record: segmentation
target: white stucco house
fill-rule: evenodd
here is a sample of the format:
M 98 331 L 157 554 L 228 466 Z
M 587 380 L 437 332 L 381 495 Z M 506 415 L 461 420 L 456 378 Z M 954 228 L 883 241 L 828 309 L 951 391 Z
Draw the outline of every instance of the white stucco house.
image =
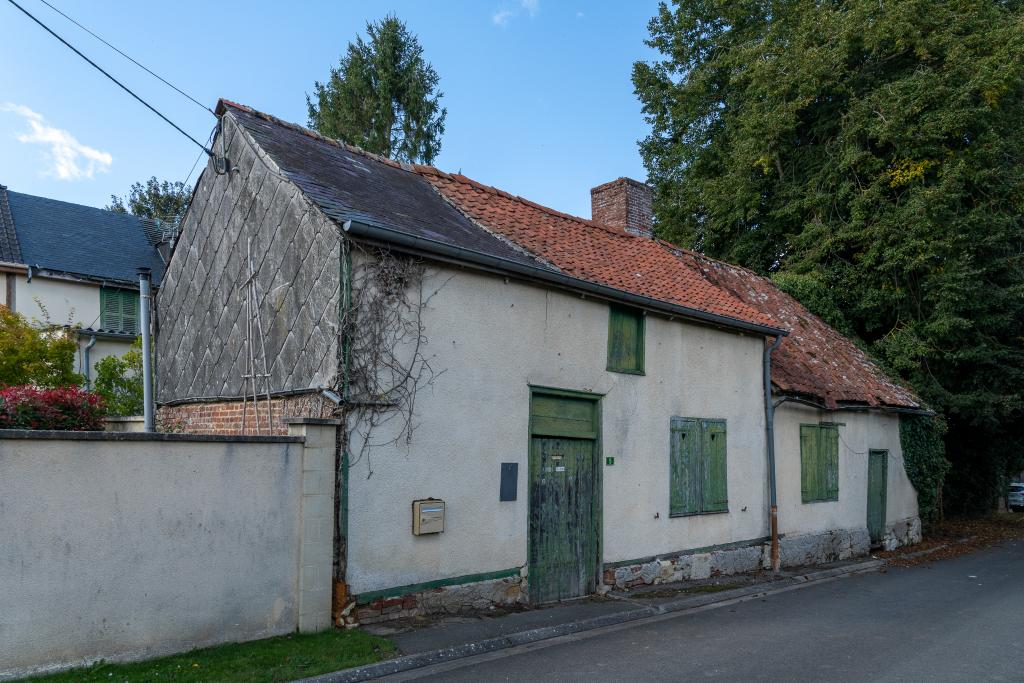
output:
M 139 290 L 137 268 L 151 268 L 154 287 L 158 286 L 164 270 L 164 259 L 157 247 L 164 238 L 157 222 L 149 219 L 12 191 L 0 184 L 0 304 L 40 324 L 64 325 L 75 328 L 79 347 L 74 369 L 89 381 L 94 378 L 94 365 L 106 356 L 124 354 L 139 334 Z
M 652 235 L 650 191 L 641 183 L 622 178 L 592 189 L 593 217 L 573 217 L 458 175 L 380 158 L 243 106 L 221 101 L 216 141 L 226 164 L 210 164 L 199 181 L 158 296 L 158 398 L 163 423 L 196 432 L 282 431 L 281 417 L 299 413 L 338 420 L 337 524 L 319 531 L 335 537 L 337 606 L 364 621 L 497 602 L 545 602 L 585 595 L 607 585 L 625 586 L 843 559 L 920 539 L 916 495 L 901 462 L 900 415 L 928 412 L 910 391 L 888 378 L 859 349 L 762 276 L 658 240 Z

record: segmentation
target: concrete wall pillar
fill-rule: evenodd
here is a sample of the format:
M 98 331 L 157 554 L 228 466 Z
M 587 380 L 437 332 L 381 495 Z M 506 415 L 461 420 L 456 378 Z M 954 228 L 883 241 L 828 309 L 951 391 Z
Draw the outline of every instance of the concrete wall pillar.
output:
M 333 545 L 333 534 L 335 514 L 336 432 L 341 420 L 297 417 L 286 419 L 290 436 L 300 436 L 305 438 L 302 459 L 299 571 L 299 610 L 298 631 L 303 632 L 315 632 L 328 629 L 331 624 Z

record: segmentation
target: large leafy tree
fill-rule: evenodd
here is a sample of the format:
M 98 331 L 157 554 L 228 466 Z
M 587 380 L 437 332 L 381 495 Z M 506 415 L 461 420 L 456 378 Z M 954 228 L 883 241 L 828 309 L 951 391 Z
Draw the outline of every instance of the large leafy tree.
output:
M 328 81 L 314 83 L 314 97 L 307 96 L 309 125 L 324 135 L 342 140 L 370 151 L 399 161 L 431 163 L 440 150 L 446 112 L 439 104 L 443 94 L 438 90 L 439 78 L 432 66 L 423 59 L 423 50 L 418 40 L 397 17 L 389 16 L 379 22 L 367 24 L 368 42 L 358 35 L 355 43 L 350 43 L 337 68 L 332 68 Z
M 132 183 L 129 194 L 124 198 L 111 194 L 111 203 L 105 209 L 119 213 L 130 213 L 137 216 L 146 217 L 177 225 L 187 209 L 191 198 L 192 188 L 181 181 L 158 181 L 156 177 L 151 177 L 144 184 L 140 182 Z
M 812 304 L 827 302 L 828 316 L 862 339 L 885 364 L 910 382 L 928 403 L 948 417 L 947 451 L 953 463 L 946 502 L 954 509 L 977 510 L 992 505 L 1004 475 L 1021 465 L 1024 446 L 1024 265 L 1024 11 L 1019 0 L 752 0 L 740 1 L 678 0 L 671 8 L 663 4 L 650 24 L 650 45 L 661 53 L 660 60 L 634 64 L 633 82 L 652 130 L 640 148 L 656 192 L 657 229 L 665 236 L 799 285 L 797 295 Z

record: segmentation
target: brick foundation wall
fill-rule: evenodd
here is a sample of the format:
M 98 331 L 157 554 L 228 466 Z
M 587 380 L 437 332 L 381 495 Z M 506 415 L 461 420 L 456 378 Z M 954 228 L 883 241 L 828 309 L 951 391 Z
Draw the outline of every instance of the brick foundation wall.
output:
M 205 434 L 239 435 L 246 434 L 267 433 L 268 404 L 265 398 L 259 401 L 260 423 L 258 432 L 252 401 L 247 404 L 240 400 L 190 403 L 157 407 L 157 427 L 159 431 Z M 296 395 L 273 398 L 271 404 L 274 419 L 270 433 L 276 435 L 288 435 L 288 426 L 282 421 L 289 417 L 331 418 L 335 406 L 318 393 Z
M 432 614 L 447 614 L 470 613 L 487 609 L 493 606 L 508 606 L 527 601 L 524 592 L 524 579 L 521 575 L 505 578 L 436 588 L 400 596 L 376 598 L 368 603 L 351 603 L 336 622 L 338 626 L 351 627 L 360 623 L 366 624 Z

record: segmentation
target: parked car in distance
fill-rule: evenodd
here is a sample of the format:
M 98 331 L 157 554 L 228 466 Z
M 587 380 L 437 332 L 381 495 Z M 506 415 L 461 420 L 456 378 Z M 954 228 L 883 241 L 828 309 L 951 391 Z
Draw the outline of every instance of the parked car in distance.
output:
M 1024 483 L 1015 483 L 1010 483 L 1007 498 L 1007 505 L 1011 510 L 1016 511 L 1024 510 Z

